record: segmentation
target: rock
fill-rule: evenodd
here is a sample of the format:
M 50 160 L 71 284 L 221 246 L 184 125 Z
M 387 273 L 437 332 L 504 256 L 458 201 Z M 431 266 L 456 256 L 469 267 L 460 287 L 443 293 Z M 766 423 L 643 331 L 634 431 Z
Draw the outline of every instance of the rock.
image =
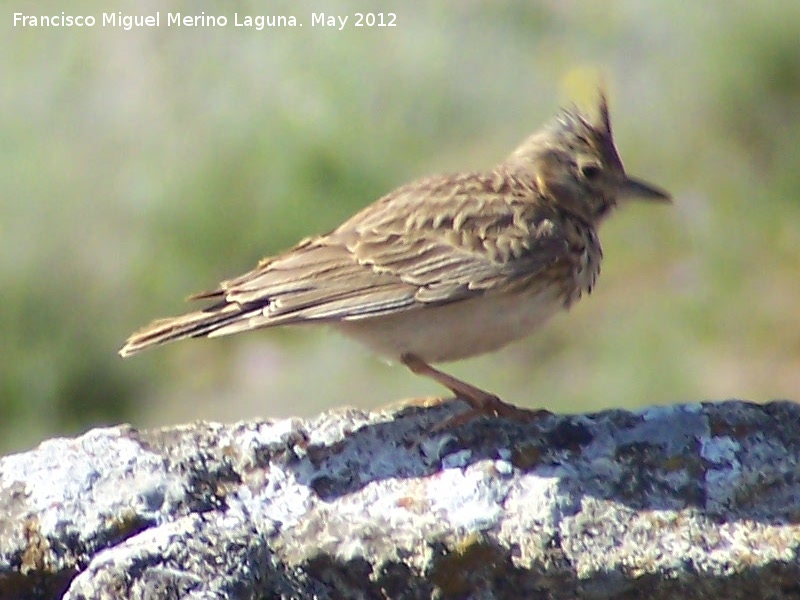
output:
M 479 419 L 442 432 L 430 428 L 463 408 L 457 403 L 371 414 L 349 409 L 326 413 L 309 420 L 251 421 L 232 424 L 200 423 L 147 431 L 124 426 L 93 430 L 78 438 L 48 440 L 32 451 L 0 458 L 0 599 L 241 598 L 659 598 L 800 598 L 800 406 L 787 401 L 762 405 L 731 401 L 547 418 L 526 424 L 496 419 Z

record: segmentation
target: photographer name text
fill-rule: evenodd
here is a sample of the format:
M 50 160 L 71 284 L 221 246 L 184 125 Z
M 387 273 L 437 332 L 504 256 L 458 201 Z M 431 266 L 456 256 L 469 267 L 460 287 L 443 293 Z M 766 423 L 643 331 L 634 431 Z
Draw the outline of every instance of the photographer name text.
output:
M 239 27 L 250 28 L 261 31 L 267 28 L 284 27 L 301 27 L 305 24 L 302 19 L 293 15 L 252 15 L 236 13 L 229 15 L 186 14 L 178 12 L 156 13 L 145 15 L 136 15 L 119 12 L 103 13 L 99 16 L 70 14 L 63 11 L 59 14 L 36 15 L 14 12 L 13 27 L 33 27 L 56 28 L 83 27 L 90 28 L 96 26 L 118 28 L 127 31 L 139 28 L 156 28 L 160 27 L 191 28 Z M 311 27 L 316 27 L 342 30 L 348 27 L 397 27 L 397 13 L 355 13 L 346 15 L 323 13 L 311 13 L 310 18 L 307 22 Z

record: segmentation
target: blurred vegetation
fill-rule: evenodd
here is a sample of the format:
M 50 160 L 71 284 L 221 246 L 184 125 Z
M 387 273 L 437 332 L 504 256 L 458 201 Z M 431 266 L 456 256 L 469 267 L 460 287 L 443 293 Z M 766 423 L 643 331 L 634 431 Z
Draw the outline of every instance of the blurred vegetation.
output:
M 787 0 L 769 3 L 557 2 L 368 3 L 371 10 L 397 12 L 396 29 L 312 29 L 310 12 L 349 15 L 366 8 L 363 2 L 140 2 L 136 14 L 185 10 L 230 16 L 229 27 L 134 29 L 13 27 L 13 13 L 58 14 L 64 3 L 9 1 L 0 53 L 4 84 L 0 90 L 0 274 L 4 289 L 0 310 L 0 451 L 23 449 L 52 434 L 72 434 L 94 425 L 127 421 L 143 426 L 192 420 L 304 414 L 347 403 L 367 407 L 442 390 L 328 332 L 302 328 L 180 344 L 122 361 L 115 352 L 130 332 L 155 317 L 181 312 L 183 297 L 251 267 L 260 257 L 284 249 L 305 235 L 323 232 L 396 185 L 431 172 L 490 166 L 533 130 L 602 75 L 609 85 L 618 146 L 630 172 L 671 190 L 674 207 L 630 206 L 603 226 L 604 270 L 595 293 L 523 344 L 445 368 L 516 403 L 565 412 L 733 397 L 762 401 L 777 397 L 800 398 L 800 125 L 800 3 Z M 296 15 L 305 27 L 247 30 L 231 25 L 235 13 Z M 130 2 L 71 1 L 71 15 L 130 10 Z

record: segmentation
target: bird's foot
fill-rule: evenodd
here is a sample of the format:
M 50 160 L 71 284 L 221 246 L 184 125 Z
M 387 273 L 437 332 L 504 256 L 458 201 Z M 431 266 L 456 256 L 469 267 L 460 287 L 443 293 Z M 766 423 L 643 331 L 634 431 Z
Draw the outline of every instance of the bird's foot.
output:
M 451 390 L 457 397 L 470 405 L 470 409 L 464 413 L 456 415 L 433 427 L 431 431 L 440 431 L 458 426 L 480 417 L 484 416 L 509 419 L 525 423 L 530 423 L 551 415 L 549 411 L 542 409 L 523 409 L 504 402 L 495 395 L 480 389 L 435 368 L 413 354 L 404 354 L 400 359 L 413 373 L 429 377 Z

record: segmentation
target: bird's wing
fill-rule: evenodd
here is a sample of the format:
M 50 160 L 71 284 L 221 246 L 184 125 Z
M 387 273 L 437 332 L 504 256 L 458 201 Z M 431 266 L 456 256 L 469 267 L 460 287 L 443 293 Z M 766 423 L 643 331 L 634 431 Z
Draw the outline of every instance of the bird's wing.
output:
M 574 270 L 568 244 L 554 216 L 535 198 L 536 190 L 507 178 L 473 174 L 427 179 L 404 186 L 364 209 L 330 234 L 305 240 L 287 252 L 264 260 L 253 270 L 194 298 L 216 300 L 210 308 L 171 319 L 160 320 L 133 335 L 121 352 L 126 355 L 152 345 L 184 337 L 217 336 L 281 324 L 363 319 L 459 301 L 483 294 L 508 292 L 528 286 L 544 270 Z
M 525 285 L 544 269 L 572 269 L 567 241 L 551 216 L 531 197 L 535 190 L 504 178 L 464 174 L 455 178 L 433 178 L 404 186 L 362 211 L 330 234 L 304 242 L 288 252 L 263 262 L 252 272 L 224 283 L 210 295 L 243 307 L 262 307 L 262 317 L 250 320 L 249 327 L 313 320 L 355 320 L 453 302 L 489 292 L 505 292 Z

